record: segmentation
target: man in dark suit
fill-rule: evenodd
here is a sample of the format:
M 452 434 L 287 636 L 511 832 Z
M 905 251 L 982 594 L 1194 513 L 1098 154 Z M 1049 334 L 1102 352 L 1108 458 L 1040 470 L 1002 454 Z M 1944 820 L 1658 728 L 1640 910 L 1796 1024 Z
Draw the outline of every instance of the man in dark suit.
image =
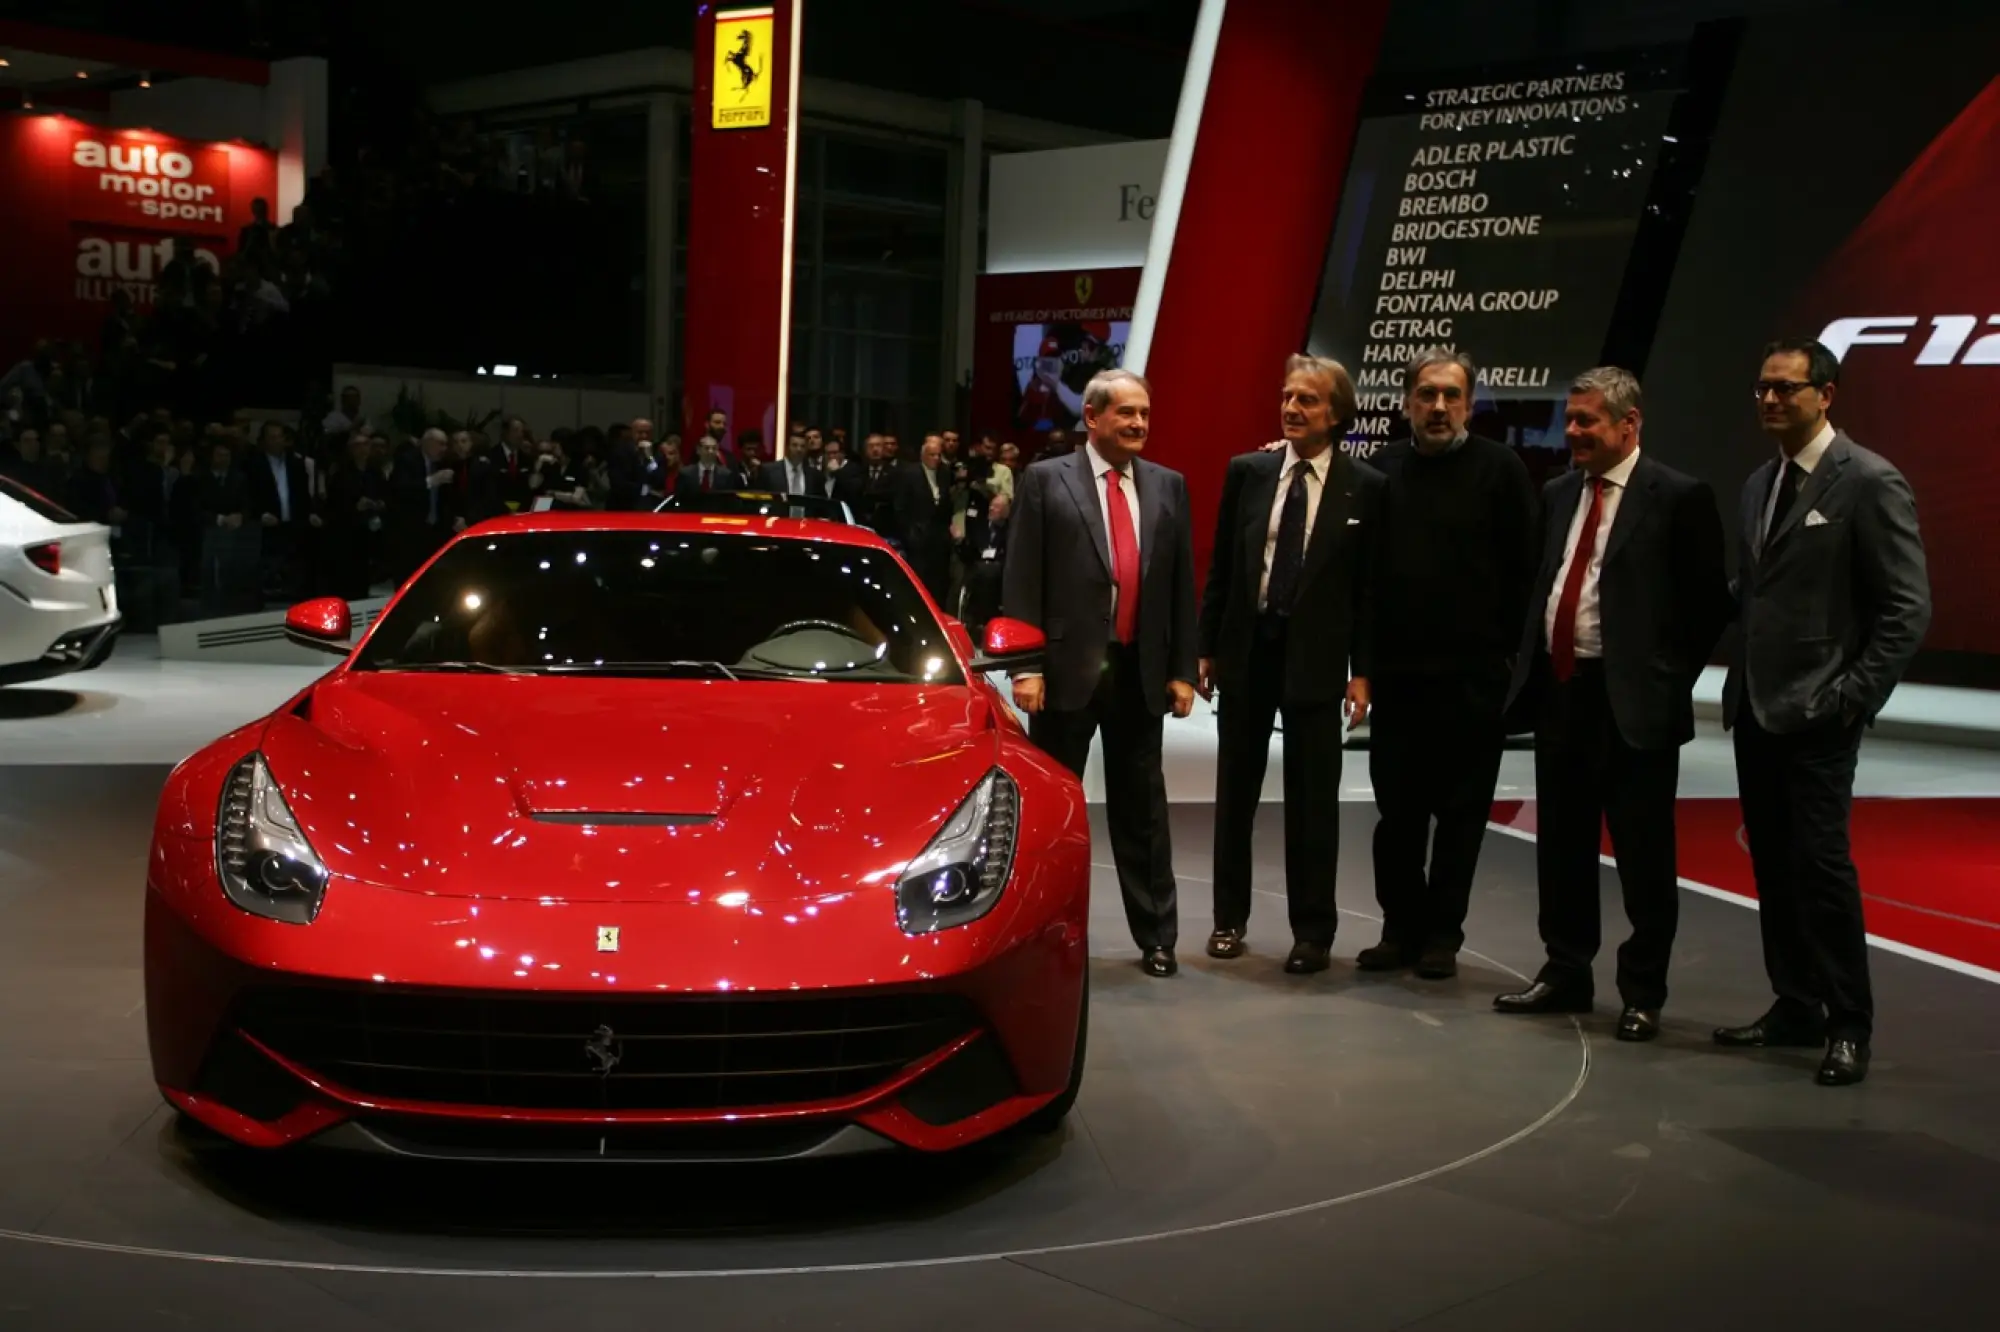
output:
M 261 431 L 258 454 L 244 463 L 253 506 L 263 530 L 261 551 L 267 588 L 279 588 L 286 600 L 298 600 L 313 583 L 311 568 L 317 545 L 315 538 L 322 522 L 307 465 L 292 448 L 286 428 L 277 421 L 265 421 Z
M 1094 734 L 1102 730 L 1107 823 L 1127 918 L 1147 973 L 1160 978 L 1176 973 L 1177 911 L 1162 757 L 1163 714 L 1185 717 L 1193 709 L 1196 637 L 1190 513 L 1182 475 L 1141 458 L 1150 425 L 1150 390 L 1144 378 L 1114 369 L 1095 375 L 1083 393 L 1089 446 L 1033 465 L 1020 479 L 1009 534 L 1003 579 L 1003 614 L 1042 628 L 1048 640 L 1044 672 L 1017 675 L 1012 690 L 1036 743 L 1081 778 Z
M 696 495 L 707 492 L 740 490 L 744 488 L 740 475 L 725 465 L 721 458 L 719 446 L 712 435 L 704 435 L 697 441 L 695 462 L 681 470 L 676 481 L 676 492 L 682 495 Z
M 920 449 L 918 466 L 902 469 L 896 474 L 894 497 L 896 524 L 904 556 L 941 608 L 948 605 L 951 556 L 952 483 L 943 464 L 940 439 L 934 435 L 926 438 Z
M 1251 839 L 1277 714 L 1284 713 L 1285 860 L 1289 923 L 1294 942 L 1284 968 L 1295 975 L 1326 970 L 1337 923 L 1338 800 L 1345 718 L 1364 719 L 1368 708 L 1369 638 L 1372 622 L 1371 552 L 1382 486 L 1382 476 L 1334 447 L 1355 417 L 1357 398 L 1350 376 L 1336 361 L 1299 355 L 1288 359 L 1281 403 L 1284 450 L 1251 452 L 1232 459 L 1226 474 L 1199 621 L 1198 690 L 1205 699 L 1219 692 L 1213 931 L 1206 950 L 1217 959 L 1241 958 L 1252 899 Z
M 1666 466 L 1641 449 L 1642 406 L 1638 381 L 1622 368 L 1584 371 L 1569 387 L 1566 435 L 1575 469 L 1547 484 L 1541 565 L 1523 632 L 1514 686 L 1520 706 L 1536 716 L 1537 859 L 1541 934 L 1549 958 L 1530 987 L 1496 997 L 1495 1008 L 1508 1013 L 1587 1012 L 1593 1004 L 1592 964 L 1600 946 L 1600 831 L 1608 824 L 1632 935 L 1617 953 L 1617 983 L 1624 1005 L 1616 1035 L 1622 1041 L 1646 1041 L 1657 1037 L 1678 913 L 1675 820 L 1680 748 L 1694 737 L 1691 691 L 1729 614 L 1720 514 L 1711 487 Z
M 1776 341 L 1768 347 L 1755 388 L 1762 427 L 1779 452 L 1749 478 L 1740 503 L 1737 596 L 1740 635 L 1724 687 L 1724 723 L 1733 728 L 1741 807 L 1758 895 L 1766 968 L 1777 999 L 1764 1016 L 1745 1026 L 1717 1029 L 1715 1041 L 1733 1047 L 1827 1044 L 1817 1081 L 1846 1086 L 1866 1078 L 1874 1015 L 1861 892 L 1848 843 L 1852 790 L 1862 730 L 1880 712 L 1921 644 L 1932 614 L 1925 557 L 1912 490 L 1896 467 L 1839 431 L 1827 420 L 1840 377 L 1837 357 L 1819 341 Z
M 1385 479 L 1376 549 L 1368 764 L 1379 816 L 1373 838 L 1374 886 L 1383 917 L 1381 942 L 1360 952 L 1355 965 L 1366 972 L 1413 968 L 1422 979 L 1455 977 L 1477 862 L 1486 837 L 1505 739 L 1503 712 L 1536 560 L 1536 496 L 1525 466 L 1511 447 L 1467 432 L 1477 376 L 1470 358 L 1456 349 L 1429 348 L 1414 357 L 1404 373 L 1405 409 L 1412 437 L 1391 443 L 1369 460 Z
M 784 458 L 764 464 L 759 479 L 760 486 L 777 494 L 825 497 L 830 493 L 825 475 L 817 461 L 808 454 L 804 435 L 794 435 L 788 442 Z

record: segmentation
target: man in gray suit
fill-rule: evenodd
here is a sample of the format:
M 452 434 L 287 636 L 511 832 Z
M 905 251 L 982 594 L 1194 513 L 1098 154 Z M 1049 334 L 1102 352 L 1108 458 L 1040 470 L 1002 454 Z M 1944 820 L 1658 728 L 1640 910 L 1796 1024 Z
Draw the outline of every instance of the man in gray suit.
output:
M 1103 732 L 1106 819 L 1128 922 L 1148 974 L 1164 978 L 1176 972 L 1177 910 L 1162 759 L 1163 715 L 1187 716 L 1192 709 L 1196 671 L 1196 626 L 1189 502 L 1181 474 L 1141 459 L 1150 425 L 1150 391 L 1145 379 L 1129 371 L 1109 370 L 1092 377 L 1082 397 L 1088 446 L 1034 463 L 1018 480 L 1003 578 L 1003 614 L 1042 628 L 1048 640 L 1043 673 L 1016 676 L 1013 700 L 1030 718 L 1030 734 L 1039 746 L 1081 778 L 1095 733 Z
M 1836 395 L 1840 365 L 1831 351 L 1816 340 L 1771 343 L 1755 388 L 1761 423 L 1780 452 L 1750 477 L 1741 500 L 1737 598 L 1741 634 L 1724 689 L 1724 722 L 1733 728 L 1741 805 L 1759 899 L 1766 969 L 1778 999 L 1764 1016 L 1745 1026 L 1717 1029 L 1714 1040 L 1732 1048 L 1827 1044 L 1817 1081 L 1834 1086 L 1860 1082 L 1868 1070 L 1873 1013 L 1860 887 L 1850 852 L 1848 824 L 1862 729 L 1879 713 L 1920 645 L 1931 615 L 1925 559 L 1912 491 L 1896 467 L 1834 428 L 1827 415 Z

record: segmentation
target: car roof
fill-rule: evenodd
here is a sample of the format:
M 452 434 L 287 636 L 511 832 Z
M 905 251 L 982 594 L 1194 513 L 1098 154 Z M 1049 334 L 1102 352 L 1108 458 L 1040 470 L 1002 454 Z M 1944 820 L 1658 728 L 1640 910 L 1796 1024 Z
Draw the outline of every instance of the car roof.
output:
M 512 515 L 488 520 L 466 529 L 459 539 L 487 535 L 597 531 L 625 531 L 643 533 L 737 533 L 890 550 L 888 543 L 867 527 L 819 519 L 679 511 L 654 512 L 550 511 Z

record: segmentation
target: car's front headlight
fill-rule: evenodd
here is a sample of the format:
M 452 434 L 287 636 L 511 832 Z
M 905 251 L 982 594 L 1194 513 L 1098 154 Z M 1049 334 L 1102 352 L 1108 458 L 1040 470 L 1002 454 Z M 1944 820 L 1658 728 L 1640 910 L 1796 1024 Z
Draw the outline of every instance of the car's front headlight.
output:
M 287 923 L 311 924 L 321 906 L 328 877 L 326 867 L 311 847 L 283 797 L 260 753 L 252 752 L 233 768 L 222 790 L 217 819 L 216 858 L 218 877 L 227 896 L 238 906 L 251 913 Z
M 1010 876 L 1015 851 L 1019 800 L 1018 786 L 1010 776 L 996 767 L 977 784 L 920 855 L 907 864 L 896 887 L 898 923 L 907 934 L 923 934 L 967 924 L 987 914 L 994 907 Z

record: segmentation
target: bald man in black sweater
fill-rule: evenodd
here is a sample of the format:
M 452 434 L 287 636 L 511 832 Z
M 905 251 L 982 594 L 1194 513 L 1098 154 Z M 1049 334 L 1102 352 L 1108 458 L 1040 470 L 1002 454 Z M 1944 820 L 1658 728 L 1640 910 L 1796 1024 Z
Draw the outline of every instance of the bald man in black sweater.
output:
M 1359 969 L 1384 971 L 1412 967 L 1427 980 L 1453 976 L 1504 743 L 1503 713 L 1535 569 L 1538 501 L 1526 467 L 1508 446 L 1466 433 L 1477 375 L 1464 354 L 1438 348 L 1420 355 L 1406 372 L 1406 410 L 1413 432 L 1369 459 L 1386 478 L 1376 581 L 1370 767 L 1379 816 L 1373 847 L 1377 894 L 1384 918 L 1383 939 L 1356 959 Z

